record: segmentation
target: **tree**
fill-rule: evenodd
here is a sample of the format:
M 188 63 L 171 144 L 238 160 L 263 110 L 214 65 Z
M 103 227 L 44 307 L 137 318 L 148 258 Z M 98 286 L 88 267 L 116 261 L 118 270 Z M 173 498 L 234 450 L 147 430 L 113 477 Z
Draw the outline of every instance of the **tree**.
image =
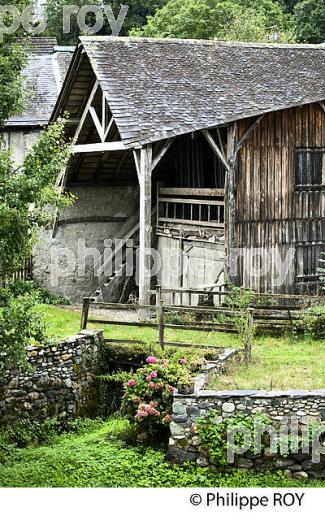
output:
M 121 6 L 123 3 L 129 6 L 128 13 L 123 25 L 120 35 L 123 36 L 128 35 L 133 28 L 139 28 L 145 25 L 147 21 L 147 17 L 155 14 L 156 10 L 164 5 L 167 0 L 129 0 L 124 2 L 120 0 L 105 1 L 99 0 L 92 0 L 92 3 L 87 0 L 47 0 L 45 9 L 48 20 L 47 25 L 47 34 L 57 38 L 60 44 L 76 44 L 79 36 L 81 33 L 77 21 L 77 14 L 71 14 L 71 29 L 68 35 L 63 33 L 63 6 L 76 5 L 80 8 L 87 5 L 95 5 L 100 7 L 103 3 L 111 6 L 116 18 L 119 14 Z M 107 35 L 111 34 L 111 30 L 104 16 L 104 27 L 97 33 L 101 35 Z M 93 13 L 89 13 L 86 18 L 86 23 L 90 26 L 94 25 L 95 17 Z
M 317 44 L 325 42 L 325 4 L 324 0 L 303 0 L 296 4 L 294 11 L 294 19 L 295 29 L 298 41 L 308 43 Z
M 21 72 L 26 62 L 27 56 L 25 41 L 21 39 L 18 44 L 17 38 L 25 36 L 20 28 L 12 34 L 3 34 L 3 40 L 0 44 L 0 83 L 1 87 L 0 102 L 0 128 L 3 127 L 5 121 L 22 109 L 24 103 L 23 94 L 23 81 L 21 76 Z M 11 0 L 10 5 L 16 7 L 20 12 L 29 5 L 33 5 L 33 2 L 28 0 Z M 11 23 L 11 17 L 7 12 L 4 20 L 4 24 L 9 26 Z M 0 0 L 0 7 L 10 3 L 6 0 Z
M 283 41 L 292 39 L 287 31 L 288 25 L 288 19 L 280 5 L 272 0 L 189 0 L 185 3 L 181 0 L 169 0 L 165 6 L 157 11 L 154 17 L 149 17 L 147 25 L 141 30 L 133 31 L 133 35 L 153 37 L 197 38 L 208 39 L 216 38 L 232 40 L 249 41 L 268 41 L 272 40 Z
M 0 151 L 0 278 L 5 279 L 11 276 L 26 258 L 30 257 L 39 227 L 48 225 L 53 219 L 53 209 L 48 208 L 62 208 L 71 201 L 69 195 L 63 195 L 56 189 L 55 184 L 57 177 L 64 166 L 70 153 L 64 139 L 62 123 L 54 123 L 41 133 L 39 138 L 28 153 L 22 166 L 17 168 L 12 159 L 10 151 Z
M 125 36 L 129 34 L 132 30 L 138 29 L 146 25 L 148 16 L 154 16 L 154 15 L 158 9 L 164 6 L 167 2 L 167 0 L 130 0 L 123 2 L 130 7 L 122 29 L 121 36 Z M 121 4 L 121 0 L 114 0 L 109 3 L 112 5 L 115 14 L 117 14 L 119 10 Z

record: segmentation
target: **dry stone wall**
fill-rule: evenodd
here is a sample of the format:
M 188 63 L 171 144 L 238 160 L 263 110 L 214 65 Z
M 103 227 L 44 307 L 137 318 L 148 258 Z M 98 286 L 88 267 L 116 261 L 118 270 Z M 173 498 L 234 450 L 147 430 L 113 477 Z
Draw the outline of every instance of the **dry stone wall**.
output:
M 169 441 L 169 455 L 171 459 L 180 463 L 187 461 L 196 461 L 198 465 L 214 467 L 219 466 L 209 455 L 209 451 L 201 447 L 197 424 L 200 417 L 206 416 L 212 412 L 216 413 L 216 422 L 221 422 L 236 415 L 259 416 L 269 417 L 276 430 L 288 428 L 288 433 L 294 425 L 301 434 L 308 424 L 317 422 L 325 430 L 325 390 L 312 391 L 280 391 L 266 392 L 254 390 L 232 391 L 213 391 L 204 389 L 210 377 L 225 369 L 227 361 L 233 353 L 229 351 L 224 357 L 223 362 L 210 363 L 206 368 L 194 381 L 194 391 L 186 395 L 180 393 L 182 389 L 174 394 L 173 411 L 173 420 L 170 427 L 171 433 Z M 301 449 L 284 456 L 279 453 L 272 453 L 269 447 L 265 447 L 260 453 L 253 455 L 249 452 L 243 454 L 230 466 L 248 470 L 267 471 L 285 470 L 288 474 L 297 478 L 325 478 L 325 448 L 322 448 L 318 462 L 313 462 L 313 453 L 302 453 Z
M 11 371 L 6 373 L 0 382 L 0 424 L 6 423 L 25 418 L 37 419 L 55 416 L 63 418 L 95 414 L 98 403 L 96 377 L 99 367 L 99 347 L 102 333 L 94 331 L 82 331 L 77 335 L 54 344 L 42 347 L 30 346 L 27 350 L 29 369 L 22 371 Z

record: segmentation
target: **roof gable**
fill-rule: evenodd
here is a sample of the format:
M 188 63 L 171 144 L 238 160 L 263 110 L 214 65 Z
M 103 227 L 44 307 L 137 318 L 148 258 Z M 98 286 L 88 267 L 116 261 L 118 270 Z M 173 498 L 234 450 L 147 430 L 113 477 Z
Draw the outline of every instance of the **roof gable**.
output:
M 247 44 L 193 40 L 164 40 L 112 37 L 82 37 L 80 53 L 84 49 L 112 112 L 122 139 L 127 147 L 134 147 L 165 138 L 219 125 L 263 113 L 319 101 L 325 99 L 325 47 L 313 45 L 285 45 Z

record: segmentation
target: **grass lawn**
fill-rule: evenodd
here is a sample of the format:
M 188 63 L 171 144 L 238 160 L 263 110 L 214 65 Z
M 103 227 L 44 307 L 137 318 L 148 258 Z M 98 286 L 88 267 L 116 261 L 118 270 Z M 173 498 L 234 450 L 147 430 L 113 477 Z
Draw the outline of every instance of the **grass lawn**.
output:
M 234 390 L 238 389 L 283 390 L 291 389 L 312 390 L 325 389 L 325 341 L 310 340 L 302 338 L 298 339 L 287 337 L 278 338 L 266 337 L 261 338 L 256 337 L 253 352 L 253 362 L 248 366 L 234 362 L 229 366 L 226 374 L 214 378 L 210 384 L 210 388 L 221 390 L 230 389 Z
M 253 352 L 253 363 L 248 367 L 236 362 L 231 365 L 227 374 L 215 378 L 210 384 L 210 388 L 217 389 L 262 389 L 266 390 L 275 389 L 279 390 L 292 389 L 304 389 L 308 390 L 325 388 L 325 344 L 323 340 L 318 341 L 304 338 L 297 339 L 290 336 L 276 338 L 269 336 L 267 337 L 256 337 Z M 79 331 L 80 312 L 47 305 L 38 306 L 46 314 L 49 327 L 49 336 L 57 338 L 61 338 L 74 334 Z M 228 346 L 239 346 L 239 340 L 238 336 L 227 333 L 166 330 L 166 341 L 187 342 L 196 342 L 200 344 Z M 157 341 L 157 331 L 153 329 L 138 328 L 126 326 L 116 326 L 111 325 L 103 327 L 106 337 L 145 340 L 149 344 Z M 94 329 L 100 326 L 89 324 Z
M 57 306 L 43 305 L 38 305 L 38 309 L 44 313 L 47 319 L 48 325 L 48 333 L 51 338 L 56 338 L 61 339 L 67 336 L 76 334 L 80 329 L 80 323 L 81 311 L 71 310 Z M 202 332 L 167 329 L 165 335 L 166 341 L 175 342 L 195 342 L 199 344 L 227 346 L 239 345 L 238 338 L 236 335 L 216 332 Z M 105 336 L 114 339 L 129 339 L 142 340 L 148 342 L 148 344 L 153 343 L 158 341 L 158 331 L 154 329 L 138 327 L 107 325 L 93 324 L 89 324 L 89 329 L 99 329 L 104 330 Z
M 182 467 L 168 465 L 163 450 L 141 448 L 128 445 L 126 441 L 129 425 L 125 419 L 112 418 L 106 422 L 92 421 L 84 430 L 55 437 L 50 445 L 9 450 L 2 464 L 0 458 L 0 487 L 119 487 L 291 487 L 324 487 L 325 481 L 307 481 L 289 480 L 280 472 L 265 474 L 255 474 L 237 471 L 230 474 L 222 474 L 206 468 L 200 468 L 190 465 Z

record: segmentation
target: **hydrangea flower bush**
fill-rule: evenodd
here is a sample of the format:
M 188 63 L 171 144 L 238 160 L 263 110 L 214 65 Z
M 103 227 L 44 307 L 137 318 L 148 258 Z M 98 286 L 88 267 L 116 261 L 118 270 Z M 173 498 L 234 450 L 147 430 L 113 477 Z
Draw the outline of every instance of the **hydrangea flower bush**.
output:
M 159 360 L 153 356 L 149 356 L 146 360 L 146 365 L 138 370 L 124 385 L 125 392 L 122 399 L 122 410 L 137 427 L 139 440 L 146 441 L 153 437 L 164 433 L 172 419 L 172 395 L 179 383 L 185 383 L 190 381 L 190 374 L 186 359 L 176 360 Z

